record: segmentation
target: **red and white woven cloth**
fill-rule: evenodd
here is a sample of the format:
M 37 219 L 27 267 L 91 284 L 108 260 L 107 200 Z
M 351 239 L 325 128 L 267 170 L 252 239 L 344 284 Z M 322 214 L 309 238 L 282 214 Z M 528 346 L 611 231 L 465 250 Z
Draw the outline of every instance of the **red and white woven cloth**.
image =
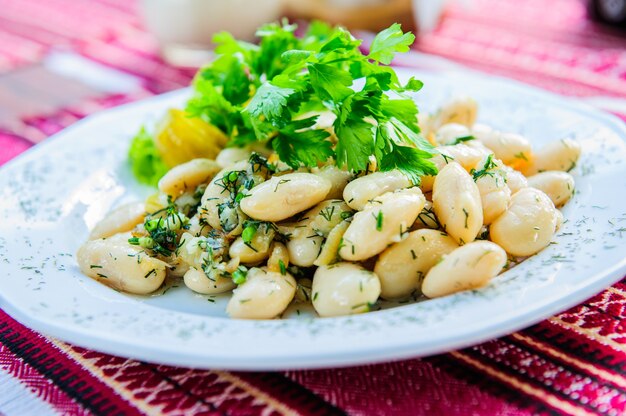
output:
M 0 311 L 0 415 L 92 414 L 243 415 L 315 414 L 432 415 L 626 414 L 626 279 L 578 306 L 524 330 L 484 344 L 443 355 L 394 363 L 332 370 L 249 373 L 194 370 L 149 364 L 89 351 L 35 333 Z M 194 71 L 171 68 L 159 59 L 153 40 L 142 29 L 133 0 L 0 0 L 0 121 L 0 165 L 59 130 L 94 111 L 187 85 Z M 476 0 L 468 6 L 452 6 L 438 31 L 419 38 L 415 53 L 397 61 L 402 65 L 445 67 L 456 64 L 514 78 L 566 95 L 574 96 L 613 112 L 626 120 L 626 37 L 594 26 L 586 19 L 584 3 L 574 0 Z M 85 88 L 77 92 L 68 87 L 60 98 L 43 87 L 23 80 L 27 73 L 40 70 L 46 76 L 80 78 Z M 90 66 L 97 79 L 87 78 L 78 64 Z

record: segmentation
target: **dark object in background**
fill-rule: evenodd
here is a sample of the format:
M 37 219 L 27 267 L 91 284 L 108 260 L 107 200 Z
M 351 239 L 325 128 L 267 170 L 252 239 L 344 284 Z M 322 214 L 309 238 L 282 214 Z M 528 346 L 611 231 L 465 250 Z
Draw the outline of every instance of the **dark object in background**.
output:
M 589 3 L 589 12 L 593 19 L 609 25 L 623 29 L 626 29 L 626 0 L 591 0 Z

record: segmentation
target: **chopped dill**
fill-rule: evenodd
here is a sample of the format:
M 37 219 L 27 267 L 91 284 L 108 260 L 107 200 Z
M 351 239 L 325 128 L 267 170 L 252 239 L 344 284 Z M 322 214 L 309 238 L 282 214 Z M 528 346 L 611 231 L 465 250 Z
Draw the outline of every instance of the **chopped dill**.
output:
M 473 140 L 475 140 L 475 137 L 472 135 L 467 135 L 469 136 L 464 136 L 456 138 L 451 144 L 452 145 L 456 145 L 465 142 Z
M 376 227 L 377 231 L 382 231 L 383 225 L 383 215 L 382 211 L 379 211 L 378 215 L 374 217 L 376 221 Z
M 476 181 L 480 178 L 484 176 L 494 176 L 494 172 L 489 171 L 498 166 L 496 164 L 493 160 L 493 154 L 489 154 L 482 169 L 478 171 L 474 169 L 470 170 L 470 174 L 473 176 L 473 180 Z

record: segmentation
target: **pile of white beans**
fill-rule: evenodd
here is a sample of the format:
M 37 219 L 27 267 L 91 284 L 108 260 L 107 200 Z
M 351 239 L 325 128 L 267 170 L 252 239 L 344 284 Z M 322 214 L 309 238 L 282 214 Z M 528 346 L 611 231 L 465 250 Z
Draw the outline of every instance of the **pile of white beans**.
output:
M 116 289 L 135 294 L 150 294 L 163 286 L 166 277 L 182 279 L 187 287 L 200 294 L 211 295 L 233 291 L 226 310 L 232 318 L 268 319 L 280 316 L 292 302 L 311 303 L 320 316 L 327 317 L 369 312 L 379 299 L 393 300 L 434 298 L 484 286 L 504 270 L 547 247 L 564 219 L 559 210 L 574 194 L 574 179 L 569 173 L 582 153 L 579 143 L 566 139 L 551 142 L 535 151 L 527 139 L 517 134 L 499 131 L 476 123 L 477 103 L 464 97 L 451 102 L 431 116 L 420 116 L 419 123 L 423 133 L 439 150 L 433 159 L 440 171 L 435 177 L 424 177 L 416 187 L 400 171 L 378 172 L 374 164 L 370 173 L 352 174 L 331 164 L 312 169 L 291 170 L 272 154 L 265 155 L 278 169 L 269 170 L 249 162 L 250 151 L 238 148 L 225 148 L 215 160 L 196 159 L 171 169 L 159 182 L 159 194 L 142 203 L 126 205 L 114 211 L 94 228 L 88 241 L 78 250 L 77 261 L 83 273 Z M 181 207 L 186 200 L 198 205 L 192 216 L 176 226 L 177 249 L 168 257 L 128 242 L 128 238 L 147 235 L 143 222 L 168 204 L 168 199 Z M 223 184 L 233 172 L 239 172 L 253 184 L 235 204 L 223 205 L 235 197 Z M 252 237 L 242 235 L 250 221 L 256 224 Z M 232 277 L 237 270 L 244 271 L 245 279 L 236 283 Z M 192 198 L 202 188 L 200 201 Z

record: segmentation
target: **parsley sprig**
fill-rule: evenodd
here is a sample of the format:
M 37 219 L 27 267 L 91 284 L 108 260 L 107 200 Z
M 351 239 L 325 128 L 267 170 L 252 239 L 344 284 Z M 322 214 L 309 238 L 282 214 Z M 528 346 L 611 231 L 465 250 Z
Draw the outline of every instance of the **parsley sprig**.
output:
M 267 143 L 277 152 L 281 160 L 294 169 L 303 166 L 311 167 L 333 158 L 339 166 L 354 171 L 365 171 L 373 155 L 381 171 L 399 169 L 417 184 L 421 175 L 436 175 L 437 168 L 430 160 L 435 149 L 421 136 L 416 117 L 418 109 L 407 93 L 420 91 L 422 82 L 413 78 L 402 84 L 389 64 L 397 52 L 407 52 L 414 39 L 414 35 L 402 32 L 400 24 L 394 24 L 376 35 L 367 56 L 359 49 L 361 41 L 356 39 L 345 29 L 314 21 L 302 37 L 295 36 L 296 26 L 285 23 L 264 25 L 257 33 L 261 43 L 257 45 L 235 40 L 228 32 L 215 35 L 217 59 L 199 72 L 194 81 L 194 94 L 187 106 L 188 113 L 214 124 L 230 137 L 231 145 L 242 146 L 257 142 Z M 331 111 L 336 118 L 330 131 L 315 126 L 319 115 Z

